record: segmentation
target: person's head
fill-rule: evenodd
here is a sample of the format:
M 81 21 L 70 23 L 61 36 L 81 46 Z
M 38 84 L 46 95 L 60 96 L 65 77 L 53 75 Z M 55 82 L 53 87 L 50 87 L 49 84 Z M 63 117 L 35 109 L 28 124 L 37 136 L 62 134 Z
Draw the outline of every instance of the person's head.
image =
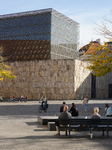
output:
M 63 102 L 63 106 L 67 105 L 65 104 L 67 103 Z
M 105 108 L 108 108 L 110 106 L 107 104 L 105 104 Z
M 42 94 L 43 99 L 45 97 L 43 93 Z
M 98 114 L 97 113 L 99 112 L 99 108 L 97 107 L 94 108 L 94 113 Z
M 67 111 L 68 110 L 67 106 L 64 106 L 63 109 L 63 111 Z
M 84 97 L 87 98 L 87 96 Z
M 75 103 L 72 103 L 72 107 L 75 107 Z

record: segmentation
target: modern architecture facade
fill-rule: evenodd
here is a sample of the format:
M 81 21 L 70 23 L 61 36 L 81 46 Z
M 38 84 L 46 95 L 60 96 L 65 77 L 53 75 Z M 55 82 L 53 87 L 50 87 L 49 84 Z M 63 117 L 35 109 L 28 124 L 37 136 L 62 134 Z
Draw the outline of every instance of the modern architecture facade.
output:
M 65 59 L 76 59 L 77 57 L 77 50 L 79 34 L 79 24 L 71 19 L 51 8 L 47 9 L 45 9 L 39 10 L 13 14 L 3 15 L 0 16 L 0 44 L 3 48 L 3 54 L 5 61 L 25 61 L 34 60 Z

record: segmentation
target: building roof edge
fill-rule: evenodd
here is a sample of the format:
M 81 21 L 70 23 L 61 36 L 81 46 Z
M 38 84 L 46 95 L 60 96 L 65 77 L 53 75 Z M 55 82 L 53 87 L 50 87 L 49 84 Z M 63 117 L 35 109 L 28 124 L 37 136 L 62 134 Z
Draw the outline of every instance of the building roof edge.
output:
M 50 13 L 52 12 L 52 8 L 49 8 L 45 9 L 35 10 L 33 11 L 29 11 L 17 13 L 8 14 L 4 15 L 0 15 L 0 19 L 12 18 L 17 17 L 26 16 L 39 14 Z
M 26 16 L 34 15 L 47 13 L 51 13 L 56 15 L 64 19 L 65 20 L 69 21 L 71 23 L 75 23 L 73 24 L 78 25 L 80 24 L 70 18 L 64 15 L 56 10 L 52 8 L 46 8 L 48 9 L 43 9 L 31 11 L 22 12 L 9 14 L 1 15 L 0 14 L 0 19 L 12 18 Z

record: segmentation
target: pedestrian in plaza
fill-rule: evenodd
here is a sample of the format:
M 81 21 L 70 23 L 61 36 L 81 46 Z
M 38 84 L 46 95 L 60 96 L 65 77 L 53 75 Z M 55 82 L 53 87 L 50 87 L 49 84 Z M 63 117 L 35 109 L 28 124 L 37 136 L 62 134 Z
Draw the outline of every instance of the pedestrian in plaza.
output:
M 105 104 L 105 114 L 107 117 L 112 116 L 112 108 L 107 104 Z
M 66 104 L 66 102 L 63 102 L 62 106 L 60 108 L 60 113 L 63 112 L 64 105 L 65 106 L 67 106 L 67 110 L 68 110 L 68 106 Z
M 42 96 L 39 101 L 39 104 L 41 100 L 42 102 L 42 107 L 44 107 L 44 113 L 45 112 L 46 112 L 47 100 L 46 95 L 44 94 L 42 94 Z M 43 105 L 44 103 L 44 106 Z
M 72 116 L 78 116 L 78 110 L 75 104 L 73 102 L 70 107 L 70 112 Z
M 88 101 L 89 101 L 86 95 L 82 103 L 83 106 L 84 104 L 85 110 L 86 112 L 88 108 Z

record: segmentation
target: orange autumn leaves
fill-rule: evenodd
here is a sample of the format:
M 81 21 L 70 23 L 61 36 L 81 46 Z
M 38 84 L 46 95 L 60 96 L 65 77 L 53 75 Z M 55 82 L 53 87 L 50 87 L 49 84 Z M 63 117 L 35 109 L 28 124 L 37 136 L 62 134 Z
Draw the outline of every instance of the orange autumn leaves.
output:
M 109 46 L 108 43 L 105 43 L 105 45 L 96 46 L 92 45 L 91 46 L 87 52 L 84 54 L 89 54 L 89 58 L 87 59 L 86 60 L 90 62 L 90 66 L 88 67 L 87 68 L 92 71 L 93 71 L 93 75 L 97 76 L 98 77 L 103 76 L 112 71 L 112 46 Z

